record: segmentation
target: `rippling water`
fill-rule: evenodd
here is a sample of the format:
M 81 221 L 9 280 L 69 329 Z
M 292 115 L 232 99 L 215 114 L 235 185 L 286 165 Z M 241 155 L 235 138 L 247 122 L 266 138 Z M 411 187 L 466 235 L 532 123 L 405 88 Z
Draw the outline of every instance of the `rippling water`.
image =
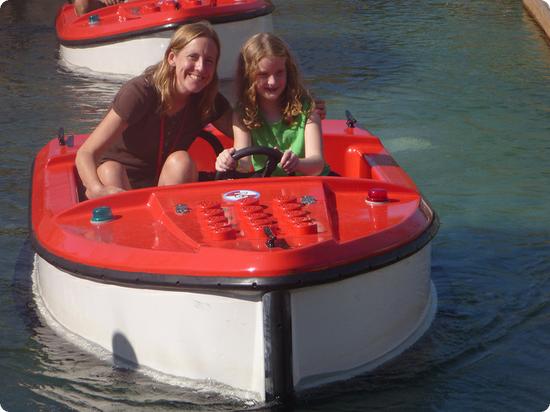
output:
M 436 322 L 415 347 L 388 365 L 372 373 L 304 395 L 293 408 L 299 411 L 411 410 L 545 410 L 550 402 L 550 189 L 550 43 L 517 0 L 497 1 L 293 1 L 279 0 L 274 18 L 275 30 L 290 43 L 315 94 L 326 99 L 330 118 L 341 118 L 348 108 L 363 125 L 379 136 L 417 183 L 439 214 L 443 225 L 433 244 L 433 279 L 440 295 Z M 53 20 L 61 0 L 9 0 L 0 10 L 0 219 L 0 405 L 9 411 L 122 410 L 232 410 L 259 407 L 210 393 L 207 387 L 185 388 L 165 384 L 112 363 L 106 355 L 94 356 L 61 338 L 38 317 L 31 290 L 32 255 L 27 240 L 27 205 L 30 165 L 35 152 L 63 126 L 69 132 L 88 132 L 101 118 L 122 81 L 100 80 L 74 74 L 59 65 Z

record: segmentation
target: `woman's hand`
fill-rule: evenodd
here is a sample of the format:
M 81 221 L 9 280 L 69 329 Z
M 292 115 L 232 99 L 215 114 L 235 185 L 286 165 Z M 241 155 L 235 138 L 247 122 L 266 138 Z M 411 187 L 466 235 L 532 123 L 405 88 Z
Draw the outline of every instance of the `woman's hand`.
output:
M 234 170 L 236 167 L 236 162 L 232 156 L 235 152 L 235 148 L 226 149 L 219 154 L 216 160 L 215 166 L 216 170 L 221 172 L 225 172 L 229 170 Z
M 299 164 L 300 159 L 299 158 L 295 153 L 290 150 L 286 150 L 283 154 L 283 155 L 280 162 L 279 163 L 280 167 L 288 174 L 294 173 L 296 170 Z

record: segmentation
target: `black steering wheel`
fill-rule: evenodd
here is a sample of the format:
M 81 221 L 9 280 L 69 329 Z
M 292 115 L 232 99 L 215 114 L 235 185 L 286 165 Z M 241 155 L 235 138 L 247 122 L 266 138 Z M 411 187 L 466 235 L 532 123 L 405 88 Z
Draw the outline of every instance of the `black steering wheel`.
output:
M 257 177 L 270 177 L 283 155 L 281 151 L 269 147 L 259 146 L 251 146 L 235 151 L 232 156 L 235 161 L 237 161 L 242 158 L 252 155 L 263 155 L 267 156 L 266 164 L 262 169 L 251 172 L 240 172 L 235 170 L 231 170 L 224 172 L 217 171 L 215 178 L 217 180 L 242 178 Z

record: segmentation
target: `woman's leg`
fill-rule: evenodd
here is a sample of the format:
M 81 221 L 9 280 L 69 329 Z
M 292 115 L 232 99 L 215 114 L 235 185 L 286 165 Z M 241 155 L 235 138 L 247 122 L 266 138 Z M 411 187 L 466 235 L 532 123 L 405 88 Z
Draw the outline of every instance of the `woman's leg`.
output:
M 104 162 L 98 167 L 97 172 L 99 178 L 102 184 L 106 186 L 112 186 L 124 189 L 125 190 L 130 190 L 131 186 L 129 180 L 125 167 L 120 163 L 116 161 L 110 160 Z
M 79 16 L 88 12 L 105 6 L 105 4 L 104 4 L 98 0 L 74 0 L 74 5 L 76 13 Z
M 195 163 L 186 151 L 180 150 L 170 154 L 166 160 L 161 171 L 158 184 L 160 186 L 184 183 L 193 182 L 198 180 L 198 174 Z

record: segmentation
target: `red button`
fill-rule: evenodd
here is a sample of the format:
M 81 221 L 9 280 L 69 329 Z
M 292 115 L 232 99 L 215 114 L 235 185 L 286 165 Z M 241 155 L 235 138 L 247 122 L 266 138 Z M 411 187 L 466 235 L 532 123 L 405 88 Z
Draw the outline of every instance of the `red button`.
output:
M 308 216 L 299 216 L 301 217 L 296 217 L 291 219 L 290 222 L 291 223 L 295 225 L 303 224 L 304 223 L 308 223 L 312 222 L 312 219 Z
M 387 190 L 382 188 L 373 188 L 368 190 L 367 201 L 372 202 L 386 202 L 388 201 L 388 197 Z
M 216 208 L 207 208 L 209 209 L 204 209 L 203 212 L 204 217 L 209 218 L 215 216 L 224 216 L 224 212 L 222 208 L 214 209 Z
M 253 213 L 246 215 L 246 218 L 250 221 L 261 219 L 266 219 L 270 216 L 268 214 L 263 212 L 258 212 L 260 213 Z
M 223 215 L 218 215 L 216 216 L 209 216 L 205 219 L 208 225 L 212 225 L 227 224 L 228 222 L 227 218 Z
M 215 240 L 225 240 L 234 239 L 235 237 L 235 231 L 230 227 L 220 227 L 222 228 L 217 228 L 209 232 L 212 239 Z
M 263 212 L 263 207 L 259 205 L 249 205 L 247 206 L 243 206 L 241 207 L 241 211 L 243 215 L 248 215 L 256 213 L 260 213 Z
M 259 202 L 258 198 L 249 196 L 238 201 L 237 205 L 240 207 L 248 206 L 253 205 L 257 205 L 260 203 Z
M 285 217 L 289 219 L 293 219 L 307 216 L 307 212 L 303 210 L 292 210 L 285 212 Z
M 273 199 L 276 204 L 281 205 L 291 203 L 296 203 L 296 197 L 291 195 L 278 195 Z
M 299 235 L 313 234 L 317 233 L 317 224 L 313 222 L 303 222 L 293 226 L 291 230 L 296 234 Z
M 280 206 L 282 210 L 286 212 L 287 211 L 298 210 L 302 208 L 303 207 L 299 204 L 295 203 L 286 203 L 288 204 L 283 204 Z
M 221 206 L 219 202 L 202 200 L 198 204 L 199 208 L 203 210 L 210 209 L 217 209 L 221 208 Z

